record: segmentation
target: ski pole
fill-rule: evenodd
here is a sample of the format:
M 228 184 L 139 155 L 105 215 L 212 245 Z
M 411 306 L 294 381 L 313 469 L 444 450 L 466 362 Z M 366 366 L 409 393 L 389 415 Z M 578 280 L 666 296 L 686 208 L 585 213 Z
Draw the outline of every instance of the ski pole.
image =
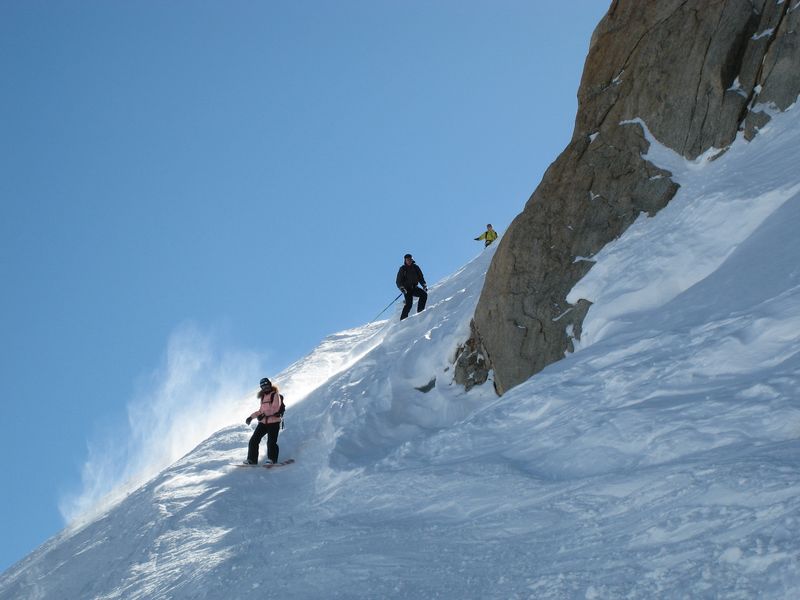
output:
M 392 302 L 370 321 L 367 325 L 371 324 L 387 310 L 403 295 L 402 291 Z

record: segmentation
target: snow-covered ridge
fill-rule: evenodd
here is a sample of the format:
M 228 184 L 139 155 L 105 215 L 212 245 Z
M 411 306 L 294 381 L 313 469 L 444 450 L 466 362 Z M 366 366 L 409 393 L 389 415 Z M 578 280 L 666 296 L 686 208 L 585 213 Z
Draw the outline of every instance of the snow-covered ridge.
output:
M 329 338 L 311 356 L 275 378 L 287 391 L 288 425 L 280 440 L 281 454 L 299 462 L 280 471 L 231 469 L 242 458 L 250 429 L 237 423 L 220 431 L 97 520 L 55 538 L 0 577 L 0 598 L 475 598 L 790 598 L 800 587 L 800 317 L 800 258 L 797 153 L 800 130 L 797 110 L 775 116 L 752 144 L 740 141 L 716 161 L 690 164 L 673 159 L 669 167 L 683 186 L 672 203 L 653 218 L 643 218 L 593 259 L 598 262 L 573 293 L 592 300 L 582 348 L 498 399 L 487 385 L 466 392 L 451 384 L 453 351 L 464 340 L 494 247 L 432 289 L 429 309 L 399 324 L 396 318 Z M 655 144 L 647 157 L 664 166 Z

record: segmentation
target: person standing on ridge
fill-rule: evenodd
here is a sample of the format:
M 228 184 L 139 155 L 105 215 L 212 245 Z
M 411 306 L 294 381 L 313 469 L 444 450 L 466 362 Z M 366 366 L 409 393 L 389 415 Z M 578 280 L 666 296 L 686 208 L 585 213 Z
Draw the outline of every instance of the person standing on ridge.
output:
M 245 420 L 248 426 L 254 417 L 259 421 L 249 441 L 248 454 L 245 463 L 254 465 L 258 463 L 259 446 L 263 437 L 267 435 L 267 451 L 268 461 L 274 464 L 278 462 L 279 448 L 277 441 L 281 425 L 280 409 L 282 401 L 282 397 L 277 386 L 274 386 L 268 378 L 261 378 L 260 383 L 260 389 L 257 395 L 261 406 Z
M 399 290 L 403 293 L 405 300 L 405 304 L 402 311 L 400 321 L 404 320 L 408 316 L 413 304 L 413 300 L 414 296 L 420 297 L 416 308 L 418 313 L 424 311 L 427 300 L 427 285 L 423 274 L 420 268 L 415 262 L 411 254 L 405 254 L 404 259 L 404 263 L 398 271 L 396 279 L 396 284 Z M 422 288 L 418 287 L 421 283 Z
M 486 224 L 487 230 L 482 234 L 478 237 L 475 238 L 476 241 L 485 240 L 485 247 L 487 247 L 496 240 L 498 236 L 497 232 L 493 229 L 491 224 Z

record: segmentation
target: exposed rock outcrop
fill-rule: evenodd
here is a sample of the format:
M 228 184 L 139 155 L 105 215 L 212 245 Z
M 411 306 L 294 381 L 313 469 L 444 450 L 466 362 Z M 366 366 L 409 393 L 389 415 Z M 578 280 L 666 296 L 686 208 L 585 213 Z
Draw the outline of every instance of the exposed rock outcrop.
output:
M 768 104 L 782 110 L 792 104 L 800 92 L 800 3 L 796 0 L 661 0 L 645 3 L 638 0 L 615 0 L 593 34 L 578 95 L 579 105 L 572 141 L 546 172 L 543 180 L 503 237 L 489 270 L 473 321 L 472 336 L 457 359 L 457 380 L 468 387 L 484 380 L 493 369 L 496 389 L 501 394 L 572 350 L 572 340 L 580 338 L 581 324 L 591 303 L 583 299 L 572 306 L 566 300 L 567 294 L 592 266 L 591 257 L 626 230 L 643 211 L 652 216 L 668 203 L 678 189 L 669 174 L 641 158 L 649 145 L 635 119 L 642 119 L 658 140 L 691 160 L 711 148 L 725 149 L 742 130 L 750 139 L 769 118 L 762 108 Z

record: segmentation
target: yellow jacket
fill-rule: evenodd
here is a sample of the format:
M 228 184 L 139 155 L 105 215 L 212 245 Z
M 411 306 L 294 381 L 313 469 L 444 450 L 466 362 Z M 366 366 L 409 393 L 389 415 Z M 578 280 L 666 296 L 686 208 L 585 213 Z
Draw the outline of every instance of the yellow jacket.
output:
M 492 242 L 496 240 L 498 236 L 498 234 L 494 229 L 486 231 L 477 238 L 474 239 L 479 240 L 486 240 L 487 245 Z

